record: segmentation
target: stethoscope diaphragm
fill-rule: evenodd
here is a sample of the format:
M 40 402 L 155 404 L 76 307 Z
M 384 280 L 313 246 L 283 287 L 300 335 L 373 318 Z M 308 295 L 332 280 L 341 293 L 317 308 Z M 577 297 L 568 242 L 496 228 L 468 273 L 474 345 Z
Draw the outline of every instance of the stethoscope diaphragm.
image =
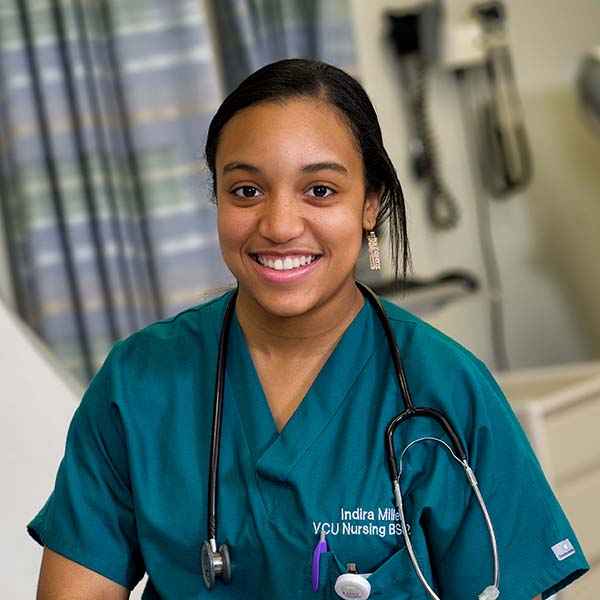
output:
M 201 568 L 204 584 L 207 589 L 212 589 L 217 578 L 221 578 L 224 583 L 229 583 L 231 580 L 231 563 L 228 548 L 225 544 L 219 546 L 217 550 L 213 549 L 211 542 L 207 540 L 203 542 L 201 549 Z

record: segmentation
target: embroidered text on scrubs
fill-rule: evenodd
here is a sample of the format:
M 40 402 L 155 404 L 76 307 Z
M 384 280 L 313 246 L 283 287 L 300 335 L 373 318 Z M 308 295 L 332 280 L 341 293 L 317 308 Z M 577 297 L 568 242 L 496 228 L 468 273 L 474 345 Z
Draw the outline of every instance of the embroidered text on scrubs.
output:
M 362 507 L 358 507 L 352 510 L 341 507 L 340 510 L 340 517 L 342 521 L 355 520 L 361 521 L 366 520 L 371 521 L 375 520 L 375 512 L 372 510 L 366 510 Z M 399 512 L 393 508 L 389 507 L 384 509 L 378 506 L 377 511 L 377 519 L 380 521 L 399 521 L 400 517 Z
M 340 535 L 360 536 L 364 535 L 381 537 L 402 535 L 402 529 L 400 524 L 398 511 L 392 508 L 383 508 L 379 507 L 375 510 L 358 507 L 351 509 L 341 507 L 339 513 L 340 521 L 334 522 L 319 522 L 313 521 L 313 528 L 316 535 L 322 532 L 328 535 Z
M 383 538 L 386 534 L 386 525 L 377 525 L 370 523 L 367 525 L 358 525 L 345 522 L 342 525 L 342 533 L 345 535 L 376 535 Z

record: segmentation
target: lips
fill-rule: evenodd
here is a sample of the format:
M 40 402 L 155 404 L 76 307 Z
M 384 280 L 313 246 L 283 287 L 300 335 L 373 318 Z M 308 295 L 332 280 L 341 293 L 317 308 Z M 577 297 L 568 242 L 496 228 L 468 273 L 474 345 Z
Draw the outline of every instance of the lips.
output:
M 276 271 L 288 271 L 309 265 L 319 259 L 319 255 L 298 255 L 276 256 L 270 255 L 256 254 L 251 256 L 258 264 L 266 268 L 272 269 Z

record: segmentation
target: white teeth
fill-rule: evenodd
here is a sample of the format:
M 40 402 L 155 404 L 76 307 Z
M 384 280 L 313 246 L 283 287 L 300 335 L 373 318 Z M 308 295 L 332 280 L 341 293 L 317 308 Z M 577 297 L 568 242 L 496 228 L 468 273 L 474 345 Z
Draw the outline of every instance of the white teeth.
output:
M 282 259 L 278 258 L 274 260 L 271 258 L 266 258 L 256 254 L 256 259 L 258 263 L 265 267 L 280 271 L 284 271 L 289 270 L 310 264 L 317 258 L 313 255 L 294 257 L 285 257 Z

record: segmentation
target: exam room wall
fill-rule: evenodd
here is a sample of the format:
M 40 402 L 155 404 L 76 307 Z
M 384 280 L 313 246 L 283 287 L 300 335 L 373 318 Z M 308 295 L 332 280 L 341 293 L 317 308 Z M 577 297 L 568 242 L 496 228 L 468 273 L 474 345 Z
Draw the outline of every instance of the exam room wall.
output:
M 502 278 L 507 342 L 511 367 L 516 368 L 588 360 L 600 357 L 600 312 L 596 309 L 600 292 L 600 270 L 597 265 L 600 255 L 600 135 L 588 130 L 577 104 L 574 85 L 577 63 L 583 52 L 600 42 L 600 4 L 595 0 L 507 0 L 509 36 L 536 171 L 530 187 L 505 202 L 495 202 L 478 193 L 475 165 L 470 164 L 466 132 L 462 120 L 457 87 L 449 72 L 436 72 L 431 79 L 431 116 L 439 151 L 441 169 L 461 208 L 460 226 L 448 232 L 435 232 L 427 222 L 421 189 L 410 178 L 406 146 L 407 133 L 397 66 L 385 40 L 383 11 L 416 4 L 415 0 L 350 0 L 360 76 L 380 115 L 385 140 L 404 186 L 409 206 L 409 223 L 415 275 L 432 275 L 446 268 L 468 268 L 484 280 L 484 270 L 477 238 L 476 201 L 489 202 L 494 238 Z M 429 319 L 494 366 L 488 319 L 489 299 L 483 292 L 449 306 Z M 11 307 L 14 303 L 2 227 L 0 227 L 0 298 Z M 444 1 L 448 22 L 459 20 L 473 3 L 469 0 Z
M 409 175 L 407 148 L 407 127 L 397 63 L 386 42 L 383 11 L 414 5 L 415 1 L 351 0 L 361 78 L 380 115 L 385 141 L 403 183 L 409 206 L 409 229 L 415 275 L 433 275 L 444 269 L 465 268 L 486 280 L 478 240 L 476 202 L 488 202 L 491 215 L 494 242 L 501 273 L 509 363 L 514 368 L 592 360 L 600 357 L 600 312 L 597 308 L 600 295 L 600 135 L 589 130 L 578 106 L 574 84 L 578 61 L 584 52 L 600 42 L 600 4 L 594 0 L 506 0 L 510 44 L 534 161 L 534 179 L 525 190 L 503 202 L 492 201 L 478 190 L 477 165 L 472 164 L 468 149 L 473 131 L 464 127 L 458 88 L 451 73 L 437 70 L 431 78 L 430 115 L 440 157 L 441 171 L 460 206 L 461 220 L 457 228 L 447 232 L 434 231 L 427 222 L 422 192 Z M 459 340 L 494 367 L 489 324 L 489 296 L 484 291 L 446 307 L 428 320 Z M 473 3 L 467 0 L 443 2 L 448 24 L 464 17 Z

